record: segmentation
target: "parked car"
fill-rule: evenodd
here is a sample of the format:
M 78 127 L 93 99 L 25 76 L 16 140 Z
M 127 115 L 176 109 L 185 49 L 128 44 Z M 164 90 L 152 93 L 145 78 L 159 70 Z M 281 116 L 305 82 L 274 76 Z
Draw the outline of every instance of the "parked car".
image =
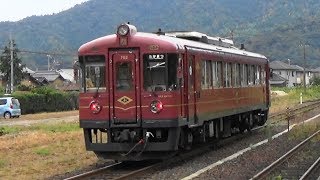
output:
M 0 116 L 2 116 L 6 119 L 14 117 L 19 117 L 21 114 L 21 112 L 19 100 L 13 97 L 1 97 L 0 100 Z

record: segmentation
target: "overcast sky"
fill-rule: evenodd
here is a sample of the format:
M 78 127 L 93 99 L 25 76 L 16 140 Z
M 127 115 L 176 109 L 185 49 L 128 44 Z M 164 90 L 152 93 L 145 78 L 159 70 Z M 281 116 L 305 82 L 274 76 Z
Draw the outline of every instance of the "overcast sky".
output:
M 89 0 L 0 0 L 0 21 L 17 21 L 32 15 L 49 15 L 53 13 L 57 13 L 70 8 L 77 4 L 79 4 Z

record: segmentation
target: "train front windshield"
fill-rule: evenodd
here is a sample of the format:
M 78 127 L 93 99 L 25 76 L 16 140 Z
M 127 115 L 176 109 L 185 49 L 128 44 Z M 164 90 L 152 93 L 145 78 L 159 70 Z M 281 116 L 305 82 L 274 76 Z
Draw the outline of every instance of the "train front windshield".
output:
M 145 54 L 143 60 L 143 66 L 144 74 L 143 72 L 144 80 L 144 89 L 147 91 L 169 91 L 176 90 L 179 86 L 178 87 L 177 75 L 177 71 L 179 58 L 178 54 Z
M 81 56 L 79 59 L 81 70 L 81 78 L 82 80 L 81 87 L 82 92 L 95 92 L 97 91 L 102 92 L 106 91 L 106 82 L 105 84 L 106 76 L 105 57 L 103 56 L 98 55 L 95 55 L 91 56 Z

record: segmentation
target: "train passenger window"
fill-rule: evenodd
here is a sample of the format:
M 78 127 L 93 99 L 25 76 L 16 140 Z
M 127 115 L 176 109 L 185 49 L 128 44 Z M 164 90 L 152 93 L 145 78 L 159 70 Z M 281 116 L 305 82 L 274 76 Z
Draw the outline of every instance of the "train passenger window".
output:
M 243 74 L 243 78 L 241 82 L 242 82 L 242 86 L 244 87 L 248 86 L 248 65 L 246 64 L 244 64 L 242 65 L 243 69 L 242 67 L 243 71 L 242 70 Z
M 248 65 L 248 85 L 251 86 L 252 86 L 254 82 L 254 78 L 253 67 L 252 65 Z
M 261 70 L 261 66 L 255 66 L 256 68 L 256 74 L 255 83 L 256 85 L 260 85 L 261 83 L 260 76 Z
M 212 68 L 211 63 L 213 62 L 209 61 L 206 61 L 206 85 L 208 89 L 211 89 L 212 87 Z
M 206 89 L 206 84 L 205 86 L 206 80 L 206 61 L 201 61 L 201 89 Z
M 234 74 L 233 72 L 234 80 L 234 86 L 236 87 L 240 87 L 240 81 L 241 77 L 240 68 L 240 64 L 234 64 Z
M 232 64 L 230 63 L 225 63 L 225 87 L 230 87 L 232 86 L 231 82 L 232 84 L 231 80 L 232 74 Z
M 177 77 L 178 59 L 178 54 L 155 54 L 157 55 L 150 54 L 146 54 L 145 56 L 144 54 L 143 67 L 143 72 L 144 82 L 143 86 L 146 91 L 169 91 L 178 89 Z
M 131 62 L 117 62 L 116 65 L 116 90 L 123 91 L 128 91 L 132 89 L 132 66 Z
M 215 68 L 214 67 L 211 69 L 216 69 L 214 70 L 216 71 L 212 73 L 214 74 L 213 76 L 213 86 L 218 88 L 222 87 L 222 62 L 215 62 L 214 64 L 214 62 L 211 64 L 215 65 Z
M 265 84 L 266 72 L 262 66 L 261 73 L 261 83 L 264 85 Z
M 89 91 L 95 92 L 99 89 L 99 92 L 105 92 L 106 90 L 106 81 L 105 83 L 106 78 L 106 74 L 105 57 L 101 55 L 94 55 L 90 56 L 80 57 L 79 61 L 82 71 L 80 75 L 82 78 L 81 88 L 83 92 L 91 92 Z
M 202 72 L 201 89 L 208 89 L 212 88 L 212 70 L 211 61 L 205 60 L 207 61 L 202 61 L 201 64 Z

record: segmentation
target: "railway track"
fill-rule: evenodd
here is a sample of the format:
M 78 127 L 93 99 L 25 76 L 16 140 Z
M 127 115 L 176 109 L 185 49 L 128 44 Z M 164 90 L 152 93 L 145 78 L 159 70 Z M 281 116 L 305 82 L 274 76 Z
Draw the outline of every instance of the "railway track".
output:
M 312 100 L 304 102 L 304 104 L 300 105 L 294 107 L 289 109 L 289 110 L 295 118 L 296 117 L 302 115 L 305 113 L 310 111 L 318 107 L 319 107 L 320 103 L 320 99 L 316 99 L 318 100 Z M 286 119 L 288 116 L 288 111 L 284 110 L 276 113 L 270 114 L 269 119 L 273 119 L 277 118 L 277 121 L 272 122 L 271 124 L 276 124 L 280 122 L 281 121 L 286 120 Z
M 320 146 L 320 142 L 316 140 L 312 141 L 313 139 L 318 138 L 320 134 L 320 130 L 319 130 L 307 138 L 302 142 L 289 151 L 281 157 L 272 163 L 267 167 L 252 177 L 252 180 L 270 178 L 277 177 L 281 176 L 281 178 L 286 179 L 315 179 L 319 178 L 319 164 L 320 150 L 319 152 Z
M 80 174 L 64 179 L 67 180 L 74 180 L 91 179 L 89 180 L 96 179 L 110 179 L 115 180 L 128 179 L 138 175 L 142 175 L 143 177 L 143 172 L 154 167 L 159 163 L 151 161 L 146 162 L 142 161 L 140 162 L 120 162 L 116 163 L 94 170 Z
M 219 141 L 211 144 L 199 144 L 196 149 L 189 151 L 182 152 L 170 159 L 163 161 L 158 162 L 152 161 L 124 162 L 120 162 L 116 163 L 94 170 L 77 175 L 65 179 L 65 180 L 96 179 L 111 179 L 116 180 L 131 179 L 135 177 L 139 179 L 147 179 L 148 175 L 152 174 L 153 171 L 157 171 L 157 167 L 161 168 L 165 167 L 169 164 L 183 162 L 192 158 L 198 155 L 203 154 L 216 148 L 222 147 L 227 145 L 235 141 L 239 141 L 247 137 L 252 135 L 255 131 L 257 131 L 265 126 L 262 126 L 252 129 L 250 133 L 239 134 Z
M 123 162 L 117 163 L 95 170 L 74 176 L 72 177 L 66 178 L 67 180 L 82 179 L 131 179 L 134 177 L 142 179 L 144 178 L 148 178 L 148 174 L 152 174 L 152 172 L 156 171 L 157 167 L 164 167 L 171 162 L 185 161 L 194 157 L 200 154 L 203 154 L 214 149 L 218 147 L 225 146 L 235 141 L 240 141 L 248 136 L 250 136 L 256 131 L 264 127 L 264 126 L 252 129 L 250 133 L 239 134 L 219 141 L 212 144 L 202 145 L 198 148 L 188 152 L 184 152 L 173 158 L 164 162 Z M 292 110 L 295 116 L 311 110 L 319 106 L 320 101 L 315 101 L 293 109 Z M 269 118 L 275 118 L 279 119 L 277 122 L 283 121 L 286 117 L 286 112 L 280 112 L 282 113 L 272 114 Z M 310 169 L 310 173 L 315 171 Z M 319 166 L 314 165 L 317 169 Z

